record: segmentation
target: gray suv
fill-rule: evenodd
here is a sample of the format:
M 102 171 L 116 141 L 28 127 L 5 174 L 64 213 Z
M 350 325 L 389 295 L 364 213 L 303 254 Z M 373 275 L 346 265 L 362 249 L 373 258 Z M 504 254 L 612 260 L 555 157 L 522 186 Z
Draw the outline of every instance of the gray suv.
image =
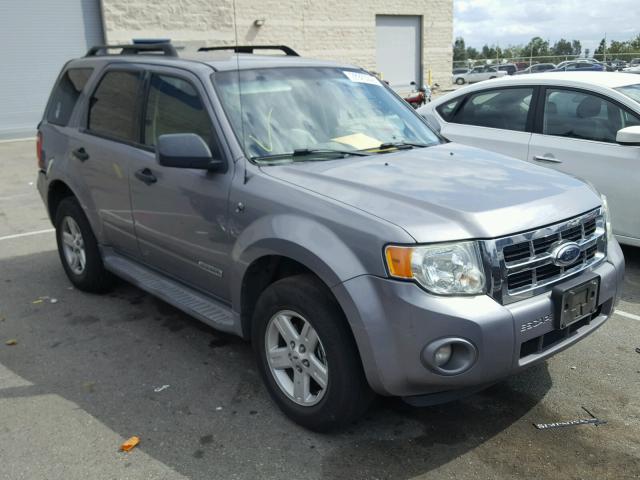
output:
M 85 57 L 67 62 L 57 80 L 38 130 L 39 189 L 56 230 L 60 260 L 72 284 L 83 291 L 102 292 L 119 276 L 213 327 L 251 340 L 266 388 L 280 408 L 300 425 L 321 431 L 340 427 L 360 417 L 376 394 L 401 397 L 415 405 L 428 405 L 470 394 L 565 349 L 600 327 L 613 312 L 624 269 L 623 255 L 611 233 L 605 201 L 588 185 L 561 173 L 444 140 L 406 103 L 368 72 L 352 66 L 300 58 L 289 48 L 281 47 L 285 55 L 255 55 L 255 47 L 203 48 L 190 59 L 178 55 L 171 44 L 93 47 Z

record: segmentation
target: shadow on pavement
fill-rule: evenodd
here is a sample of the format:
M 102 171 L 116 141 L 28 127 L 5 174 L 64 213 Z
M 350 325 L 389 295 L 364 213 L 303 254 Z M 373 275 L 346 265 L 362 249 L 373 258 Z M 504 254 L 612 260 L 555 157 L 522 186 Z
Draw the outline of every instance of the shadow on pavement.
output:
M 288 421 L 269 400 L 256 370 L 249 344 L 211 329 L 166 304 L 123 282 L 110 294 L 96 296 L 69 289 L 55 250 L 31 255 L 0 260 L 0 307 L 6 319 L 1 328 L 20 343 L 14 347 L 0 348 L 0 363 L 36 385 L 0 391 L 0 397 L 53 393 L 70 400 L 122 436 L 138 435 L 143 439 L 139 448 L 189 478 L 292 478 L 409 478 L 432 470 L 472 450 L 509 427 L 538 404 L 552 384 L 546 364 L 536 366 L 509 380 L 464 400 L 431 408 L 412 408 L 395 399 L 381 399 L 364 420 L 339 435 L 320 435 L 307 432 Z M 31 303 L 41 295 L 58 298 L 58 303 Z M 153 390 L 169 384 L 161 393 Z

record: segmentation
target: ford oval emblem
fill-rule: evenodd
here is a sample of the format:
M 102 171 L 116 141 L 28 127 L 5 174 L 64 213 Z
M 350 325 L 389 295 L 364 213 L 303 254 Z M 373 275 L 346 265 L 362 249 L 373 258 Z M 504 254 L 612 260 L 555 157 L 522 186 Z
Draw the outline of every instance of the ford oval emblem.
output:
M 568 242 L 559 245 L 551 251 L 552 259 L 553 263 L 557 266 L 564 267 L 574 264 L 580 257 L 582 252 L 579 245 L 574 242 Z

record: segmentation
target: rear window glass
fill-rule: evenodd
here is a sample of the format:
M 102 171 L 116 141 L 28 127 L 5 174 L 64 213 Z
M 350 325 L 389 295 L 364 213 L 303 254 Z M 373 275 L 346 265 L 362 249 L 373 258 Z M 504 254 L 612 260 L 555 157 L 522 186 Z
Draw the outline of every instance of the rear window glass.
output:
M 47 113 L 46 120 L 50 123 L 62 126 L 67 125 L 77 101 L 81 93 L 94 70 L 90 68 L 84 68 L 82 69 L 70 69 L 65 72 L 53 91 L 49 107 Z
M 119 71 L 110 71 L 103 77 L 91 98 L 88 127 L 91 132 L 106 136 L 115 139 L 133 142 L 137 139 L 137 103 L 139 91 L 140 76 L 137 72 Z

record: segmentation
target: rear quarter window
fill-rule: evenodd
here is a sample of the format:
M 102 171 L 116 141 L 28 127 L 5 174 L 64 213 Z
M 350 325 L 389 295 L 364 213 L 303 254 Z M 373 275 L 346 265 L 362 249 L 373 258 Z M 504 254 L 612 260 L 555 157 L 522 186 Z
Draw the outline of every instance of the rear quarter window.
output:
M 47 111 L 46 118 L 47 122 L 65 127 L 68 123 L 74 108 L 82 92 L 93 72 L 93 68 L 73 68 L 67 70 L 62 76 L 52 92 L 51 99 Z
M 460 98 L 455 99 L 443 104 L 436 108 L 436 109 L 440 115 L 445 121 L 450 122 L 457 107 L 460 102 Z

